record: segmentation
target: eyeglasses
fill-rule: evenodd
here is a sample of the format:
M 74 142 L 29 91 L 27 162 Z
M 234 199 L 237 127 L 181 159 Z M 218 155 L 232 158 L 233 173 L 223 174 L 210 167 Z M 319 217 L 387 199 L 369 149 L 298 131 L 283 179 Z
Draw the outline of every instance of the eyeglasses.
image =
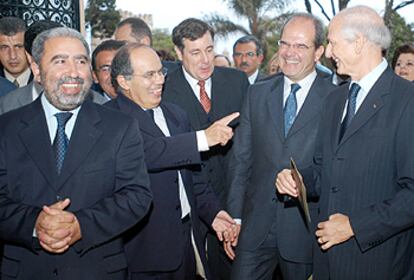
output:
M 285 41 L 281 40 L 278 41 L 278 47 L 279 45 L 280 49 L 288 49 L 292 47 L 295 50 L 300 51 L 304 51 L 308 50 L 313 47 L 315 46 L 311 45 L 313 46 L 309 46 L 305 44 L 301 43 L 297 43 L 291 44 Z
M 258 54 L 255 52 L 250 52 L 252 51 L 244 53 L 236 52 L 232 55 L 235 57 L 239 57 L 246 56 L 252 58 Z
M 163 66 L 160 70 L 156 71 L 149 71 L 143 74 L 134 74 L 131 76 L 139 76 L 149 80 L 155 80 L 156 77 L 159 76 L 165 77 L 167 75 L 168 71 L 168 69 L 164 67 Z

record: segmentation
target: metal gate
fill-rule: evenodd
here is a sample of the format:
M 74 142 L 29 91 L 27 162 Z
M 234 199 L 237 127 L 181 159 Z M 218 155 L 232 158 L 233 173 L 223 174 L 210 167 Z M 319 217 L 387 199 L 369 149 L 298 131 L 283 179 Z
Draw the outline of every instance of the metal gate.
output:
M 57 22 L 77 30 L 81 30 L 80 17 L 80 0 L 0 0 L 0 17 L 9 16 L 15 16 L 23 19 L 28 26 L 37 21 L 47 19 Z

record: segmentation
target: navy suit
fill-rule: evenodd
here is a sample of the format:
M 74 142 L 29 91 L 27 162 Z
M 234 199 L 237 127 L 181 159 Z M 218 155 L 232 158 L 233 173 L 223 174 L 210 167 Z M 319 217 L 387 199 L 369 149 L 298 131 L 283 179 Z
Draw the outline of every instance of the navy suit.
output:
M 414 249 L 414 116 L 414 88 L 413 84 L 395 75 L 388 67 L 372 87 L 340 141 L 339 137 L 340 125 L 348 93 L 349 84 L 343 85 L 330 95 L 327 102 L 315 153 L 317 188 L 320 192 L 320 214 L 316 222 L 325 221 L 333 214 L 340 213 L 348 215 L 355 236 L 347 241 L 337 245 L 324 252 L 315 246 L 315 265 L 314 279 L 357 279 L 414 279 Z
M 148 176 L 145 169 L 142 138 L 139 132 L 137 122 L 131 118 L 88 101 L 84 102 L 78 114 L 61 173 L 57 173 L 48 129 L 40 97 L 33 103 L 0 116 L 0 237 L 5 243 L 3 262 L 1 269 L 1 279 L 97 279 L 126 279 L 127 266 L 121 234 L 140 220 L 148 211 L 151 201 Z M 43 205 L 50 205 L 62 198 L 71 198 L 71 203 L 67 210 L 75 214 L 80 224 L 82 238 L 62 254 L 50 254 L 42 249 L 37 239 L 33 237 L 35 223 Z
M 228 211 L 233 218 L 242 218 L 242 225 L 237 250 L 263 253 L 264 249 L 256 250 L 259 248 L 270 247 L 274 255 L 277 252 L 283 260 L 293 263 L 310 265 L 312 261 L 312 254 L 313 234 L 307 227 L 297 200 L 287 200 L 285 196 L 277 194 L 274 186 L 276 174 L 283 169 L 290 168 L 290 157 L 294 158 L 298 166 L 309 166 L 312 162 L 317 132 L 320 119 L 323 112 L 323 105 L 328 95 L 334 88 L 329 79 L 318 73 L 298 114 L 286 137 L 284 133 L 283 97 L 284 91 L 284 74 L 278 74 L 263 82 L 258 82 L 250 87 L 241 115 L 239 128 L 236 130 L 230 162 L 229 175 L 230 187 L 228 199 Z M 243 259 L 240 263 L 236 256 L 236 262 L 233 268 L 232 279 L 252 279 L 260 275 L 264 278 L 253 279 L 269 279 L 258 271 L 247 270 Z M 277 256 L 267 257 L 266 271 L 271 274 L 277 262 Z M 281 266 L 285 279 L 300 279 L 304 276 L 300 274 L 289 276 L 290 271 L 284 271 L 285 267 Z M 316 212 L 316 201 L 308 201 L 312 212 Z M 257 263 L 261 263 L 257 257 Z
M 220 210 L 218 200 L 199 171 L 201 160 L 197 145 L 195 132 L 191 132 L 189 122 L 184 111 L 177 106 L 163 101 L 160 106 L 167 123 L 171 136 L 166 137 L 151 118 L 136 104 L 128 98 L 121 94 L 114 100 L 110 101 L 105 105 L 119 110 L 133 117 L 139 121 L 144 143 L 145 159 L 150 177 L 151 186 L 154 196 L 154 202 L 148 217 L 127 233 L 126 249 L 130 272 L 167 272 L 175 270 L 181 265 L 183 258 L 183 249 L 185 240 L 183 240 L 180 202 L 178 188 L 178 170 L 180 170 L 191 209 L 191 224 L 199 253 L 209 279 L 211 279 L 206 264 L 206 256 L 201 228 L 201 219 L 206 225 L 211 225 L 216 215 Z

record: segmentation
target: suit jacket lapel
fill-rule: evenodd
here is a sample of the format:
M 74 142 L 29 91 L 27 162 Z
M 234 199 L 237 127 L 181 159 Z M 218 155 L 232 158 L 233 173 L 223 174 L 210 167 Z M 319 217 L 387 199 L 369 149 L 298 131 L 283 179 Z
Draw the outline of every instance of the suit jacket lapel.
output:
M 54 156 L 52 151 L 52 147 L 44 112 L 39 98 L 38 100 L 31 104 L 31 110 L 22 116 L 21 120 L 26 124 L 25 128 L 21 130 L 20 135 L 23 144 L 26 148 L 31 157 L 51 187 L 54 187 L 57 174 L 56 173 L 56 168 Z
M 170 111 L 168 107 L 161 103 L 161 105 L 160 105 L 164 115 L 164 117 L 167 123 L 168 129 L 170 133 L 170 135 L 176 135 L 182 133 L 183 133 L 183 129 L 181 128 L 179 120 L 176 118 L 175 114 L 171 111 Z
M 284 80 L 282 75 L 281 78 L 276 79 L 271 87 L 268 93 L 267 111 L 270 118 L 272 120 L 280 138 L 281 142 L 285 141 L 284 130 L 284 126 L 283 103 L 283 94 Z
M 60 176 L 58 177 L 57 188 L 58 189 L 63 185 L 81 164 L 81 162 L 85 159 L 96 144 L 102 133 L 96 126 L 101 120 L 99 113 L 93 105 L 91 101 L 85 101 L 82 106 L 77 117 L 75 125 L 71 136 Z
M 322 106 L 321 101 L 323 99 L 323 95 L 324 91 L 329 90 L 323 86 L 324 84 L 321 77 L 318 75 L 314 81 L 305 100 L 305 101 L 300 110 L 287 136 L 289 137 L 305 126 L 309 122 L 313 120 L 314 116 L 320 112 L 320 107 Z
M 392 69 L 388 68 L 379 78 L 371 89 L 355 115 L 349 126 L 345 132 L 341 141 L 340 145 L 345 142 L 354 134 L 372 117 L 380 110 L 384 103 L 383 96 L 389 94 L 390 81 L 392 80 Z

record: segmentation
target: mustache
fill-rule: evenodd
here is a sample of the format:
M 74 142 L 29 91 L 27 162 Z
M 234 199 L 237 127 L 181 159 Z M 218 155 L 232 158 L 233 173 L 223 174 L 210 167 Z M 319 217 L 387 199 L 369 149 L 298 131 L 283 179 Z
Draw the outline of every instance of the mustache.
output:
M 240 65 L 240 67 L 246 66 L 247 67 L 251 66 L 246 62 L 242 62 Z
M 75 78 L 69 77 L 64 77 L 58 80 L 58 86 L 60 86 L 65 83 L 78 83 L 82 85 L 83 85 L 85 81 L 84 80 L 83 78 L 78 78 L 80 77 Z

